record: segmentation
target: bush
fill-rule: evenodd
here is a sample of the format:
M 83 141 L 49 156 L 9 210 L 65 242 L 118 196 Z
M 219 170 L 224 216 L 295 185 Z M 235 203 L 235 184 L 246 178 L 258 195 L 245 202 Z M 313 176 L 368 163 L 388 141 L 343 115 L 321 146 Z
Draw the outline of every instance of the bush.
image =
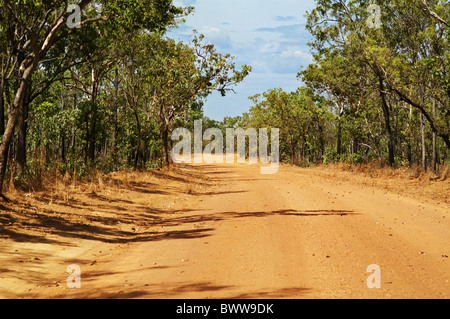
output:
M 334 163 L 335 163 L 340 160 L 338 159 L 340 158 L 337 152 L 334 148 L 326 148 L 325 153 L 325 155 L 323 155 L 323 163 L 326 165 Z
M 355 153 L 348 156 L 348 161 L 354 164 L 363 164 L 364 162 L 364 157 L 362 155 Z

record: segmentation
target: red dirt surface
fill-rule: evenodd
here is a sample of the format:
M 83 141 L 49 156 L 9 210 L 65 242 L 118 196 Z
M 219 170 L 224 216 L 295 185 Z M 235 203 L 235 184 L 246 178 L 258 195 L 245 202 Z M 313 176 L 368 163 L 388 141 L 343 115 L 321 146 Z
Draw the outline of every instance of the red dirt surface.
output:
M 235 164 L 179 165 L 171 170 L 158 170 L 138 173 L 118 173 L 100 177 L 98 181 L 84 186 L 67 182 L 55 186 L 51 192 L 18 193 L 12 203 L 4 204 L 0 213 L 0 298 L 240 298 L 450 298 L 450 184 L 448 180 L 410 179 L 394 175 L 389 177 L 371 177 L 367 174 L 326 168 L 305 169 L 283 165 L 275 175 L 261 175 L 259 165 Z M 73 263 L 80 267 L 81 288 L 69 288 L 67 267 Z M 368 265 L 379 265 L 381 288 L 367 288 Z

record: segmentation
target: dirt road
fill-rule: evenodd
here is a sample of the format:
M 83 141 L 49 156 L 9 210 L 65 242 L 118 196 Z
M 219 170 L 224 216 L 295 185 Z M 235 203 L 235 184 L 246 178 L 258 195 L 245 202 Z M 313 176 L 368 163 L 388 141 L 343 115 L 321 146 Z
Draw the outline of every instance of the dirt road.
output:
M 51 298 L 450 298 L 450 211 L 448 202 L 419 198 L 406 191 L 389 191 L 364 179 L 317 169 L 303 169 L 284 166 L 275 175 L 261 175 L 259 167 L 242 164 L 204 164 L 185 168 L 208 177 L 208 183 L 198 183 L 178 197 L 173 194 L 164 199 L 173 205 L 173 210 L 145 229 L 146 236 L 129 241 L 95 240 L 86 236 L 80 237 L 52 253 L 53 246 L 48 243 L 34 243 L 32 257 L 39 249 L 46 251 L 49 258 L 38 257 L 39 265 L 20 270 L 21 243 L 7 241 L 0 281 L 0 292 L 4 297 Z M 81 270 L 81 289 L 67 289 L 65 267 L 71 263 L 77 263 Z M 368 288 L 367 279 L 371 276 L 379 280 L 380 288 Z M 128 200 L 129 206 L 145 199 L 147 195 L 141 192 L 140 199 Z M 55 285 L 37 285 L 38 278 L 44 278 Z M 378 272 L 368 272 L 369 265 L 376 265 Z M 448 190 L 448 182 L 442 185 L 444 193 Z

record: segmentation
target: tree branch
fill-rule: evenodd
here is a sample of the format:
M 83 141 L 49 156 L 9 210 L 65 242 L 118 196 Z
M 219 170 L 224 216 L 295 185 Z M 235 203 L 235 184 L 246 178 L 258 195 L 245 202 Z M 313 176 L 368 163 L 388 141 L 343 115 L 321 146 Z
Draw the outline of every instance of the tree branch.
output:
M 448 27 L 450 27 L 449 23 L 447 22 L 443 19 L 438 16 L 435 12 L 431 10 L 429 6 L 427 5 L 426 0 L 422 0 L 422 3 L 425 7 L 429 14 L 437 20 L 442 23 Z

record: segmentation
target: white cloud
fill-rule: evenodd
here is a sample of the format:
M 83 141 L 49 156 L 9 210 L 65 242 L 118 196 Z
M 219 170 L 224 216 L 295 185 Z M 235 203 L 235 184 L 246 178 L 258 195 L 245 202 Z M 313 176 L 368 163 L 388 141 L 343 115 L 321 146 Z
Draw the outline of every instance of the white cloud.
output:
M 197 31 L 205 36 L 209 43 L 211 43 L 217 46 L 221 51 L 229 49 L 233 47 L 232 41 L 228 32 L 222 28 L 215 27 L 209 26 L 201 26 Z
M 181 6 L 185 7 L 190 6 L 195 6 L 197 1 L 195 0 L 177 0 L 173 1 L 174 5 L 177 6 Z
M 277 16 L 273 18 L 275 19 L 273 20 L 283 22 L 290 21 L 294 21 L 298 19 L 297 17 L 293 16 Z
M 263 93 L 272 88 L 283 88 L 286 92 L 294 91 L 299 87 L 300 83 L 290 74 L 284 74 L 267 72 L 265 73 L 252 73 L 236 89 L 236 94 L 228 93 L 226 97 L 222 97 L 219 93 L 215 93 L 208 97 L 204 110 L 204 115 L 210 118 L 221 121 L 226 116 L 230 116 L 232 117 L 242 115 L 243 112 L 247 112 L 252 105 L 252 103 L 247 97 Z
M 271 88 L 280 87 L 288 91 L 295 90 L 301 83 L 297 80 L 296 75 L 300 70 L 300 66 L 306 67 L 312 60 L 307 43 L 310 39 L 310 35 L 305 29 L 305 19 L 304 14 L 314 8 L 314 0 L 244 0 L 229 0 L 225 1 L 213 0 L 177 0 L 184 5 L 195 5 L 195 13 L 187 18 L 187 22 L 178 29 L 171 32 L 171 36 L 181 40 L 188 41 L 193 29 L 205 35 L 209 42 L 216 45 L 219 52 L 228 53 L 237 57 L 236 65 L 247 64 L 253 66 L 253 72 L 236 88 L 237 94 L 222 99 L 215 95 L 209 98 L 205 108 L 205 115 L 217 119 L 228 113 L 232 116 L 238 115 L 248 110 L 249 105 L 248 96 L 263 92 Z

